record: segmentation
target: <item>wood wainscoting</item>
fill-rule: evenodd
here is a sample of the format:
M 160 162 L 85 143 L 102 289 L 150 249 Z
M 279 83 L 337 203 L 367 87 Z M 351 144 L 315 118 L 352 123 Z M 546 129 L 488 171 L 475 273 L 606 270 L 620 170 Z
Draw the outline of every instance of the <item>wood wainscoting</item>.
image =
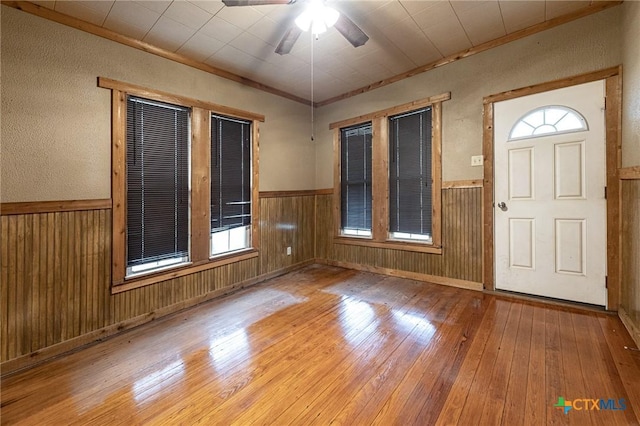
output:
M 341 244 L 334 244 L 332 217 L 332 197 L 328 195 L 317 195 L 316 232 L 316 258 L 323 260 L 330 264 L 392 275 L 481 290 L 482 286 L 482 188 L 474 185 L 448 185 L 442 192 L 442 254 L 421 253 L 383 248 Z
M 260 196 L 261 208 L 260 274 L 266 274 L 308 261 L 315 258 L 314 236 L 315 198 L 315 192 L 311 191 L 292 196 L 288 192 L 280 196 Z M 291 247 L 291 255 L 287 255 L 286 247 Z
M 621 169 L 621 213 L 622 221 L 621 244 L 621 301 L 619 309 L 619 315 L 637 345 L 640 346 L 640 168 Z
M 276 192 L 261 200 L 260 237 L 260 256 L 111 295 L 111 207 L 104 200 L 94 203 L 88 202 L 6 203 L 1 206 L 1 221 L 0 352 L 2 374 L 6 374 L 157 318 L 314 262 L 314 236 L 315 191 L 293 195 L 286 193 L 280 198 Z M 293 250 L 291 257 L 285 254 L 289 245 Z

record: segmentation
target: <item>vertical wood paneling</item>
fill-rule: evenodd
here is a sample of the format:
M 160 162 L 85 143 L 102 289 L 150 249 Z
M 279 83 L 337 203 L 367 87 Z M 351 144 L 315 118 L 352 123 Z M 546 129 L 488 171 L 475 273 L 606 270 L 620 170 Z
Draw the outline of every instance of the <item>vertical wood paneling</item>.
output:
M 316 257 L 320 259 L 329 259 L 333 246 L 332 241 L 334 233 L 333 215 L 333 195 L 316 195 L 316 200 L 315 225 Z
M 54 315 L 57 310 L 54 309 L 55 305 L 53 295 L 53 287 L 55 280 L 56 269 L 62 268 L 67 265 L 56 264 L 54 246 L 59 239 L 56 239 L 55 213 L 46 213 L 47 223 L 47 243 L 39 249 L 46 252 L 47 256 L 47 263 L 46 267 L 47 273 L 44 297 L 46 305 L 46 346 L 50 346 L 54 344 L 54 336 L 55 332 L 54 327 L 57 323 L 56 319 Z M 61 305 L 58 310 L 64 309 Z M 55 265 L 59 265 L 59 267 L 55 269 Z
M 21 216 L 17 218 L 16 231 L 16 290 L 15 294 L 16 308 L 16 312 L 17 316 L 16 321 L 16 353 L 22 353 L 26 352 L 24 346 L 24 329 L 25 317 L 24 288 L 25 275 L 24 264 L 25 255 L 24 250 L 24 224 L 25 218 Z
M 92 229 L 93 245 L 91 248 L 91 254 L 92 274 L 90 278 L 90 282 L 97 282 L 99 278 L 100 274 L 99 275 L 100 263 L 97 254 L 100 248 L 99 241 L 100 219 L 100 211 L 96 212 L 92 212 L 93 224 Z M 97 286 L 90 286 L 90 299 L 92 302 L 92 309 L 90 317 L 91 319 L 90 329 L 96 329 L 100 328 L 99 322 L 100 318 L 97 300 L 99 296 Z
M 260 274 L 265 274 L 297 264 L 314 258 L 315 206 L 315 195 L 301 196 L 265 198 L 260 199 L 261 222 L 260 231 Z M 287 246 L 292 248 L 292 256 L 287 256 L 286 251 Z
M 0 342 L 8 342 L 8 330 L 9 314 L 8 309 L 9 291 L 8 293 L 9 285 L 9 253 L 8 220 L 1 220 L 0 225 L 1 232 L 0 239 L 0 274 L 0 301 L 7 301 L 7 304 L 3 303 L 0 310 Z M 8 345 L 0 344 L 0 359 L 8 359 Z
M 112 211 L 107 209 L 7 215 L 0 217 L 2 255 L 0 259 L 1 281 L 0 288 L 0 361 L 5 362 L 78 337 L 143 316 L 153 316 L 156 311 L 177 304 L 184 304 L 190 300 L 253 278 L 263 273 L 270 273 L 314 258 L 315 221 L 315 195 L 261 199 L 260 242 L 260 256 L 113 295 L 110 291 L 112 267 L 111 259 L 112 243 Z M 292 246 L 292 256 L 286 256 L 286 246 Z
M 482 188 L 451 188 L 442 191 L 442 254 L 421 253 L 383 248 L 379 248 L 342 244 L 333 244 L 332 203 L 331 195 L 318 195 L 316 209 L 316 245 L 317 257 L 336 261 L 425 274 L 475 282 L 482 282 L 481 196 Z
M 23 256 L 24 262 L 24 287 L 24 309 L 26 319 L 24 329 L 24 350 L 30 352 L 31 350 L 31 342 L 29 337 L 32 333 L 32 328 L 31 328 L 33 304 L 32 301 L 32 280 L 33 278 L 32 259 L 27 256 Z M 27 216 L 25 219 L 24 232 L 25 236 L 24 241 L 24 254 L 32 253 L 33 245 L 33 230 L 32 225 L 33 221 L 31 216 Z
M 621 181 L 622 231 L 621 258 L 622 262 L 621 293 L 621 306 L 636 330 L 640 330 L 640 179 Z
M 85 307 L 81 297 L 81 289 L 79 284 L 85 265 L 81 258 L 82 254 L 81 245 L 84 243 L 82 223 L 82 219 L 85 215 L 84 212 L 74 212 L 74 227 L 73 238 L 69 241 L 67 254 L 62 253 L 63 258 L 66 258 L 66 262 L 73 264 L 74 268 L 73 275 L 67 278 L 73 283 L 70 290 L 72 296 L 70 305 L 71 309 L 71 317 L 70 326 L 67 332 L 67 338 L 73 336 L 80 335 L 80 316 Z M 61 289 L 60 283 L 56 283 L 56 290 Z
M 45 347 L 47 343 L 47 302 L 41 295 L 46 294 L 47 278 L 47 254 L 46 250 L 38 249 L 39 257 L 34 254 L 34 258 L 37 257 L 39 265 L 38 286 L 34 298 L 38 300 L 38 305 L 36 310 L 39 314 L 38 326 L 37 331 L 38 335 L 35 347 Z M 37 247 L 47 247 L 47 219 L 46 214 L 34 215 L 39 222 L 39 234 L 40 238 Z
M 8 331 L 6 340 L 8 347 L 8 358 L 16 357 L 16 353 L 17 343 L 15 342 L 17 329 L 16 322 L 18 322 L 17 313 L 18 306 L 15 294 L 16 290 L 16 286 L 9 283 L 15 283 L 17 275 L 17 267 L 16 260 L 17 256 L 16 245 L 16 223 L 19 218 L 9 218 L 8 231 L 7 233 L 9 257 L 8 262 L 8 282 L 9 286 L 8 290 L 7 305 L 6 309 L 8 312 Z

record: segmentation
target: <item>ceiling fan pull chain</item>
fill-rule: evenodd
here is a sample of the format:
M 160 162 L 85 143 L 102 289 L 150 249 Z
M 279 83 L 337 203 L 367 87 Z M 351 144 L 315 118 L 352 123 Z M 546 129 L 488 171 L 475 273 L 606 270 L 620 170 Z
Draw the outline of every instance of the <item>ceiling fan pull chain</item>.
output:
M 311 101 L 311 141 L 314 142 L 315 125 L 314 118 L 314 36 L 311 32 L 311 97 L 310 95 Z M 318 34 L 316 34 L 315 36 L 317 41 Z

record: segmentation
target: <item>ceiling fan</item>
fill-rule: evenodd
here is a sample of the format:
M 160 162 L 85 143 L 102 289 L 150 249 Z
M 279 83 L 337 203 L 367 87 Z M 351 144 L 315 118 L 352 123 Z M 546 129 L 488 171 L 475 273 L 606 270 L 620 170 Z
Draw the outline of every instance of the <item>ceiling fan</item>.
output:
M 291 25 L 287 30 L 276 48 L 275 52 L 281 55 L 288 54 L 292 50 L 293 46 L 303 31 L 311 30 L 315 36 L 323 32 L 328 28 L 334 26 L 355 48 L 363 45 L 368 41 L 369 37 L 350 19 L 345 15 L 332 8 L 325 6 L 323 0 L 311 0 L 306 10 L 299 15 L 295 21 L 295 25 Z M 225 5 L 230 7 L 241 6 L 252 6 L 286 4 L 293 4 L 297 0 L 221 0 Z

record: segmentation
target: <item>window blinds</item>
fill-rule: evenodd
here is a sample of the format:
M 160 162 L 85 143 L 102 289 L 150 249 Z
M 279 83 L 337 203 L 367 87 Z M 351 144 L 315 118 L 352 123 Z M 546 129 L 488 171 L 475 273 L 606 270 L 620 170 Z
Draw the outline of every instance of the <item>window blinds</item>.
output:
M 432 112 L 430 107 L 425 109 L 390 117 L 389 124 L 389 204 L 390 233 L 398 232 L 410 234 L 431 235 L 432 231 L 432 125 Z
M 341 129 L 341 229 L 371 231 L 372 213 L 372 127 L 370 122 L 362 125 Z
M 251 122 L 212 114 L 211 119 L 211 232 L 221 231 L 251 224 Z
M 135 266 L 175 258 L 188 258 L 189 248 L 189 181 L 190 109 L 136 97 L 130 96 L 127 98 L 126 157 L 127 211 L 127 267 Z

